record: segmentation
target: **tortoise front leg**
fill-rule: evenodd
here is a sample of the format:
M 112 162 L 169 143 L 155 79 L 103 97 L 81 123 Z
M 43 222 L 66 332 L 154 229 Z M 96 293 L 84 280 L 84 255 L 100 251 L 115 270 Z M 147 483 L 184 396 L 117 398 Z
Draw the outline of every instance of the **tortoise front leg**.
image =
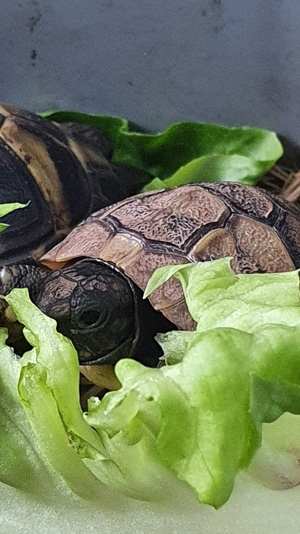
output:
M 50 271 L 44 267 L 40 267 L 36 265 L 18 264 L 10 264 L 12 265 L 3 266 L 0 271 L 0 295 L 5 296 L 14 288 L 28 288 L 31 299 L 34 301 L 39 293 L 41 286 L 45 277 Z
M 35 301 L 45 277 L 49 273 L 48 269 L 40 267 L 36 265 L 16 264 L 10 264 L 12 265 L 3 266 L 0 271 L 0 327 L 5 327 L 8 331 L 8 344 L 14 347 L 17 354 L 21 354 L 29 347 L 22 334 L 23 326 L 17 320 L 14 314 L 4 298 L 13 288 L 28 288 L 31 299 Z

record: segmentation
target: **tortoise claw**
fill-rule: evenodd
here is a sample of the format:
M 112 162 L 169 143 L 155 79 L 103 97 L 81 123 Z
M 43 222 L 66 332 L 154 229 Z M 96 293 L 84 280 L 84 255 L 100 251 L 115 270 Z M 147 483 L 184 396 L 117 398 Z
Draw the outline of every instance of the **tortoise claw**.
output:
M 8 305 L 4 297 L 14 288 L 28 288 L 30 297 L 34 301 L 40 289 L 43 280 L 48 271 L 46 268 L 42 268 L 35 265 L 12 264 L 12 265 L 3 266 L 0 271 L 0 327 L 5 327 L 8 331 L 8 337 L 7 344 L 14 348 L 15 352 L 20 356 L 30 347 L 23 335 L 23 325 L 18 322 L 12 310 Z

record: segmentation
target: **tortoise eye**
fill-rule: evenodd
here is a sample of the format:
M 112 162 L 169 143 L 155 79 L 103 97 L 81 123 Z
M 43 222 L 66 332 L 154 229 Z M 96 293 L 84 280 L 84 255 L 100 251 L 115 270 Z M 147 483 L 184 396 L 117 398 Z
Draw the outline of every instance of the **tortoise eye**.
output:
M 79 318 L 79 322 L 80 326 L 87 327 L 92 327 L 97 325 L 102 317 L 103 314 L 98 310 L 89 310 L 82 312 L 82 313 Z

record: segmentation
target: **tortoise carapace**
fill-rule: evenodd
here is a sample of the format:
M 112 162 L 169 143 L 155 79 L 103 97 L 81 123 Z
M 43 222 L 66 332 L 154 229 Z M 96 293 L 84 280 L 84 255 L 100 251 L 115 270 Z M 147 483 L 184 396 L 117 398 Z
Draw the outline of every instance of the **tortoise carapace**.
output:
M 230 182 L 185 185 L 177 188 L 141 194 L 94 213 L 72 231 L 67 238 L 42 257 L 38 288 L 34 300 L 42 310 L 57 320 L 59 329 L 73 340 L 79 354 L 80 362 L 89 364 L 114 363 L 124 356 L 137 358 L 142 361 L 145 354 L 152 350 L 148 347 L 154 331 L 167 331 L 172 324 L 181 329 L 192 330 L 195 325 L 186 307 L 179 282 L 173 279 L 165 283 L 150 296 L 148 302 L 142 300 L 142 293 L 153 271 L 159 266 L 209 260 L 231 256 L 233 269 L 239 273 L 288 271 L 300 267 L 300 211 L 292 205 L 260 189 Z M 10 272 L 4 270 L 2 274 L 4 292 L 14 284 L 30 286 L 30 273 Z M 157 365 L 157 354 L 154 350 L 151 365 Z

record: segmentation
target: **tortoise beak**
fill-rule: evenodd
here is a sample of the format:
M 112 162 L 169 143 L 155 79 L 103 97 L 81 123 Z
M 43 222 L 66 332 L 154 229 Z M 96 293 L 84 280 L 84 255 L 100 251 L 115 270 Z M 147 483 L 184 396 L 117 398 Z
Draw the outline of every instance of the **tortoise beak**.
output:
M 139 335 L 136 336 L 129 338 L 116 348 L 103 356 L 103 355 L 95 359 L 97 351 L 90 350 L 87 346 L 81 348 L 77 348 L 78 355 L 80 364 L 82 365 L 95 366 L 111 364 L 114 365 L 122 358 L 130 358 L 134 357 L 137 343 Z

